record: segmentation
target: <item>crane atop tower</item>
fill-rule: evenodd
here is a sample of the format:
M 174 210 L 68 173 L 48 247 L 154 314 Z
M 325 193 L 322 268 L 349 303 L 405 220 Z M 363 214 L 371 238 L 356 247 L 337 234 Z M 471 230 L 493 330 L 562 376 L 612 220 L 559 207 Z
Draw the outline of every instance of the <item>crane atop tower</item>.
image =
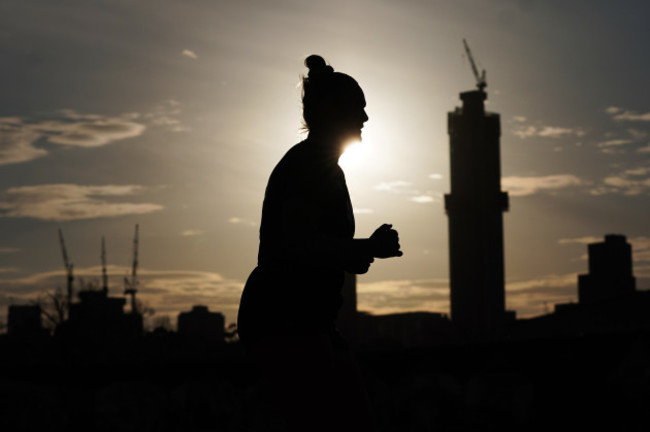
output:
M 138 311 L 136 299 L 137 288 L 138 282 L 137 278 L 138 256 L 138 247 L 139 239 L 138 241 L 139 226 L 137 223 L 135 226 L 135 231 L 133 247 L 133 257 L 132 264 L 131 277 L 130 281 L 125 275 L 124 281 L 125 285 L 125 289 L 124 294 L 130 296 L 131 310 L 131 314 L 136 314 Z
M 464 38 L 463 40 L 464 48 L 470 62 L 474 75 L 476 79 L 476 84 L 479 90 L 482 92 L 487 85 L 486 78 L 486 72 L 484 68 L 481 73 L 479 75 L 478 69 L 476 65 L 470 49 L 468 44 Z
M 60 243 L 67 279 L 67 309 L 69 314 L 70 307 L 72 303 L 73 289 L 73 283 L 74 279 L 73 272 L 73 265 L 70 261 L 68 257 L 63 235 L 62 231 L 59 227 L 58 231 Z

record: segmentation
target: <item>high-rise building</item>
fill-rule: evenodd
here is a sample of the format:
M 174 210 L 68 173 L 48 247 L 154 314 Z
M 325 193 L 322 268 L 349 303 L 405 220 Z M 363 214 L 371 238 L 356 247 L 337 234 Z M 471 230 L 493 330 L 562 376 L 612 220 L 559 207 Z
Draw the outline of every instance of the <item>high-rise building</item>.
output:
M 635 279 L 632 270 L 632 250 L 624 235 L 614 234 L 605 235 L 605 242 L 588 244 L 589 262 L 589 273 L 580 275 L 578 279 L 578 295 L 580 304 L 612 299 L 627 294 L 632 293 L 636 290 Z
M 500 146 L 500 115 L 486 112 L 484 106 L 486 93 L 480 89 L 459 94 L 464 105 L 448 113 L 448 131 L 450 138 L 451 193 L 445 195 L 445 207 L 449 221 L 449 247 L 451 320 L 462 330 L 470 334 L 489 334 L 501 326 L 505 318 L 505 300 L 503 244 L 503 212 L 508 210 L 508 194 L 501 191 Z

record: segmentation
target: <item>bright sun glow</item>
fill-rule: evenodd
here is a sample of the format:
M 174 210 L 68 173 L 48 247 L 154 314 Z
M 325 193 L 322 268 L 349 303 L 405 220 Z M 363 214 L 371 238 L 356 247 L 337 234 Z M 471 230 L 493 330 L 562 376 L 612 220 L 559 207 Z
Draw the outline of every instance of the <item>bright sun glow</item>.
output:
M 349 144 L 339 160 L 339 165 L 344 169 L 357 167 L 361 165 L 365 162 L 367 162 L 368 152 L 367 150 L 368 146 L 364 141 L 356 141 L 350 144 Z

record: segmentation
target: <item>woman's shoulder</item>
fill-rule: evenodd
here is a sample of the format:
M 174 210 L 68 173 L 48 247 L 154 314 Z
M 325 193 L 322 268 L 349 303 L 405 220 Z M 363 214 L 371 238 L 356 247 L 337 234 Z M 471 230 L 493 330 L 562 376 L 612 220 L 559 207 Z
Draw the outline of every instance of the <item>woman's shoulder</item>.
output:
M 304 172 L 305 170 L 309 171 L 309 167 L 315 164 L 316 162 L 313 152 L 309 145 L 303 141 L 292 146 L 285 154 L 278 163 L 274 171 L 284 171 L 300 173 Z

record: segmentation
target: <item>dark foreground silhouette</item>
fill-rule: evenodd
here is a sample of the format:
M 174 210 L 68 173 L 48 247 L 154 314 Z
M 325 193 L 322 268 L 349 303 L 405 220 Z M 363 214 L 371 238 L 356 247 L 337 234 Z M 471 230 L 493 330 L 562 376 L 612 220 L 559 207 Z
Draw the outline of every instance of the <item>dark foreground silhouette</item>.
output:
M 238 326 L 241 341 L 270 384 L 270 394 L 290 431 L 374 431 L 366 397 L 356 365 L 345 342 L 334 327 L 335 320 L 342 301 L 341 292 L 345 271 L 358 274 L 367 272 L 374 259 L 401 256 L 397 232 L 388 224 L 381 226 L 368 239 L 354 239 L 355 223 L 344 174 L 337 162 L 349 141 L 361 138 L 361 130 L 367 119 L 364 94 L 355 79 L 335 71 L 321 57 L 313 55 L 304 61 L 310 72 L 303 80 L 303 118 L 309 133 L 307 139 L 291 148 L 274 169 L 267 185 L 262 213 L 258 265 L 247 281 L 240 304 Z M 278 331 L 287 336 L 279 347 L 276 335 Z

